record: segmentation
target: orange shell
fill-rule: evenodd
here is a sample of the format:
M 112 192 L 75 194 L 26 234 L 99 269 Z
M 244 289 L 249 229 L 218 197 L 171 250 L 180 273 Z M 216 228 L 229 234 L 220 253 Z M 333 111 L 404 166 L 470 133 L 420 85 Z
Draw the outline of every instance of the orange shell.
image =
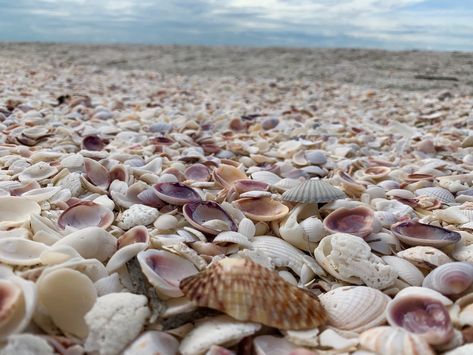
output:
M 183 279 L 180 284 L 181 291 L 195 303 L 199 306 L 220 310 L 238 320 L 256 322 L 280 329 L 292 330 L 313 328 L 322 325 L 326 320 L 326 315 L 317 297 L 287 282 L 276 273 L 248 259 L 242 259 L 226 258 L 215 264 L 198 274 Z

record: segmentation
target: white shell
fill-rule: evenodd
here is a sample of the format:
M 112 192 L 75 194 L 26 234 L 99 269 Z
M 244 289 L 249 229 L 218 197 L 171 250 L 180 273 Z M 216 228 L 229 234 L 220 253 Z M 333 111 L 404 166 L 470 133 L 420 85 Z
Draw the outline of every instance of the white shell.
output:
M 223 345 L 236 343 L 243 338 L 251 335 L 258 331 L 261 327 L 261 324 L 239 322 L 225 315 L 212 318 L 206 319 L 198 323 L 195 328 L 190 331 L 184 338 L 179 346 L 179 350 L 182 355 L 192 355 L 201 354 L 208 350 L 213 345 Z
M 440 265 L 450 262 L 451 260 L 445 253 L 440 250 L 433 247 L 427 246 L 416 246 L 401 251 L 396 254 L 397 256 L 402 258 L 410 262 L 416 266 L 421 268 L 428 269 L 432 269 Z
M 174 355 L 178 353 L 179 343 L 173 336 L 161 331 L 147 331 L 142 334 L 124 351 L 123 355 L 134 355 L 151 354 L 170 355 Z
M 145 226 L 150 224 L 154 222 L 159 215 L 159 211 L 156 209 L 145 205 L 139 204 L 134 204 L 128 209 L 122 215 L 118 224 L 119 227 L 125 230 L 131 229 L 133 227 L 141 225 Z
M 22 197 L 15 197 L 10 196 L 6 197 L 0 197 L 0 227 L 3 225 L 7 226 L 14 225 L 19 225 L 25 222 L 28 222 L 33 214 L 40 214 L 41 208 L 36 202 L 26 198 Z
M 473 265 L 465 262 L 453 262 L 451 263 L 447 263 L 439 266 L 433 270 L 426 276 L 422 286 L 433 289 L 445 295 L 457 295 L 467 291 L 473 286 Z
M 30 199 L 34 201 L 39 202 L 47 200 L 54 196 L 55 194 L 61 190 L 61 187 L 46 187 L 44 188 L 34 189 L 26 192 L 21 195 L 22 197 Z
M 238 226 L 238 232 L 242 234 L 248 238 L 248 240 L 253 240 L 254 237 L 256 232 L 256 228 L 254 223 L 251 219 L 244 217 L 240 222 Z
M 271 172 L 267 171 L 259 171 L 252 173 L 251 176 L 254 180 L 264 182 L 270 185 L 274 185 L 278 183 L 282 178 L 275 174 Z
M 452 224 L 463 224 L 469 222 L 469 218 L 462 212 L 464 211 L 459 209 L 461 208 L 455 206 L 444 209 L 438 209 L 433 211 L 433 216 L 438 219 L 445 222 Z
M 162 215 L 161 215 L 155 220 L 154 225 L 158 230 L 172 230 L 176 229 L 178 224 L 178 220 L 174 215 L 168 214 L 164 214 Z
M 240 233 L 231 231 L 220 232 L 213 240 L 213 243 L 233 243 L 237 244 L 241 247 L 245 248 L 250 249 L 253 247 L 251 242 L 249 241 L 247 237 Z
M 368 286 L 375 288 L 382 289 L 388 287 L 394 283 L 397 277 L 397 274 L 392 267 L 383 263 L 382 259 L 371 253 L 371 248 L 363 239 L 349 234 L 340 233 L 336 233 L 323 238 L 314 252 L 314 256 L 318 263 L 329 273 L 338 279 L 354 284 L 360 285 L 364 283 Z
M 97 352 L 101 354 L 120 354 L 123 350 L 141 331 L 144 325 L 145 321 L 149 316 L 150 312 L 147 306 L 147 299 L 145 296 L 124 292 L 120 293 L 112 293 L 99 297 L 93 307 L 85 316 L 85 321 L 89 328 L 89 333 L 85 342 L 85 352 Z
M 421 286 L 424 279 L 424 275 L 422 273 L 418 268 L 408 261 L 399 257 L 387 255 L 381 257 L 385 263 L 393 267 L 398 274 L 399 278 L 403 280 L 412 286 Z
M 58 172 L 58 169 L 45 162 L 41 161 L 23 170 L 18 176 L 19 182 L 26 182 L 34 180 L 39 181 L 45 179 L 54 175 Z
M 417 189 L 415 192 L 416 196 L 420 196 L 425 195 L 434 197 L 442 202 L 442 203 L 449 204 L 455 203 L 455 198 L 451 192 L 446 189 L 439 187 L 427 187 L 425 188 Z
M 287 339 L 270 335 L 261 335 L 254 338 L 253 342 L 256 355 L 280 355 L 291 354 L 291 352 L 297 348 L 296 346 L 287 340 Z
M 0 239 L 0 261 L 7 264 L 16 265 L 34 265 L 40 263 L 40 256 L 42 252 L 46 251 L 49 247 L 41 243 L 27 239 L 19 238 L 7 238 L 3 239 Z
M 326 312 L 328 317 L 328 324 L 339 329 L 357 332 L 361 332 L 384 323 L 385 321 L 385 309 L 390 299 L 387 295 L 376 289 L 362 286 L 346 286 L 337 288 L 319 296 L 320 301 Z
M 7 342 L 4 346 L 0 351 L 0 355 L 19 354 L 17 355 L 24 354 L 54 355 L 55 353 L 52 347 L 45 338 L 35 335 L 23 333 L 21 334 L 15 334 L 8 337 Z
M 345 198 L 346 196 L 343 192 L 326 181 L 318 179 L 312 179 L 306 181 L 299 185 L 283 193 L 282 198 L 284 200 L 296 202 L 309 203 L 323 203 Z

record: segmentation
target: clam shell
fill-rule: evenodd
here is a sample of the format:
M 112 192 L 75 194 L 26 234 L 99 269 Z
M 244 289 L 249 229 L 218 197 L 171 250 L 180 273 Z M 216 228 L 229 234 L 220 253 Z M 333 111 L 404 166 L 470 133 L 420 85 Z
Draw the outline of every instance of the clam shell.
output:
M 40 263 L 40 254 L 49 249 L 49 247 L 44 244 L 27 239 L 19 238 L 5 238 L 0 240 L 0 262 L 12 265 L 34 265 Z
M 171 204 L 176 205 L 184 205 L 190 202 L 196 202 L 201 201 L 200 195 L 193 189 L 189 187 L 178 182 L 162 182 L 154 185 L 155 192 L 158 197 L 162 200 Z
M 336 233 L 338 232 L 351 234 L 363 238 L 372 233 L 373 229 L 373 225 L 375 220 L 374 213 L 370 208 L 360 206 L 352 209 L 340 208 L 329 214 L 323 221 L 324 226 L 329 232 Z
M 199 306 L 220 310 L 238 320 L 257 322 L 280 329 L 304 329 L 311 328 L 321 325 L 325 322 L 325 314 L 316 296 L 311 295 L 288 283 L 276 273 L 248 259 L 234 259 L 226 258 L 212 265 L 197 275 L 186 278 L 181 281 L 180 287 L 183 293 Z
M 287 201 L 307 203 L 323 203 L 345 198 L 347 197 L 343 192 L 326 181 L 318 179 L 311 179 L 283 193 L 282 199 Z
M 470 289 L 473 285 L 473 265 L 465 262 L 451 262 L 439 266 L 433 270 L 426 276 L 422 285 L 423 287 L 427 287 L 435 290 L 445 295 L 459 295 Z
M 52 319 L 55 325 L 59 327 L 65 334 L 70 334 L 84 339 L 88 333 L 88 327 L 84 320 L 85 314 L 91 309 L 95 302 L 96 298 L 96 290 L 93 283 L 88 277 L 77 271 L 66 268 L 54 270 L 42 275 L 37 283 L 38 291 L 38 301 Z
M 247 179 L 240 179 L 242 180 L 238 180 L 234 181 L 233 187 L 235 188 L 235 191 L 239 193 L 239 194 L 251 191 L 266 191 L 269 189 L 269 185 L 267 183 L 255 180 Z
M 19 182 L 26 182 L 34 180 L 36 181 L 40 181 L 50 177 L 54 175 L 58 172 L 57 168 L 45 162 L 41 161 L 23 170 L 18 176 Z
M 423 246 L 444 247 L 458 242 L 461 238 L 460 234 L 456 232 L 444 228 L 420 223 L 417 221 L 411 221 L 400 222 L 392 226 L 391 227 L 391 231 L 405 244 L 413 246 Z
M 90 201 L 83 201 L 68 208 L 59 216 L 58 223 L 59 227 L 63 229 L 67 227 L 71 227 L 76 229 L 80 229 L 93 226 L 104 228 L 104 229 L 108 227 L 113 223 L 114 215 L 112 211 L 105 207 Z
M 218 234 L 221 231 L 210 228 L 203 225 L 206 222 L 213 220 L 220 220 L 226 223 L 228 230 L 234 231 L 238 230 L 236 224 L 230 216 L 221 206 L 214 202 L 210 201 L 195 202 L 184 205 L 183 210 L 183 214 L 186 220 L 194 227 L 202 232 L 214 235 Z
M 180 297 L 184 295 L 179 288 L 180 281 L 188 276 L 196 274 L 198 271 L 194 265 L 186 259 L 169 252 L 161 250 L 151 249 L 146 251 L 142 251 L 137 254 L 137 259 L 145 276 L 146 276 L 148 280 L 156 289 L 161 294 L 168 297 Z
M 174 215 L 168 214 L 164 214 L 162 215 L 161 215 L 155 220 L 154 225 L 158 230 L 172 230 L 176 229 L 178 224 L 178 220 Z
M 214 179 L 217 183 L 223 187 L 228 189 L 232 187 L 236 180 L 247 179 L 247 177 L 245 173 L 239 169 L 235 167 L 230 165 L 222 164 L 218 168 L 213 170 L 212 175 Z
M 385 326 L 381 326 L 367 330 L 361 334 L 359 340 L 362 348 L 377 353 L 375 354 L 392 355 L 415 355 L 413 354 L 431 355 L 435 354 L 428 343 L 421 337 L 408 332 L 401 328 Z
M 441 201 L 446 204 L 451 204 L 455 203 L 455 198 L 451 192 L 446 189 L 439 187 L 427 187 L 425 188 L 417 189 L 415 192 L 416 196 L 420 196 L 424 195 L 431 196 Z
M 231 345 L 239 342 L 242 338 L 253 335 L 255 333 L 261 328 L 260 324 L 245 322 L 239 322 L 225 315 L 221 315 L 216 317 L 205 319 L 199 322 L 183 339 L 179 347 L 179 352 L 183 355 L 188 355 L 203 354 L 213 345 Z
M 13 197 L 9 196 L 7 197 L 0 197 L 0 226 L 5 225 L 19 225 L 30 220 L 31 215 L 35 214 L 39 215 L 41 211 L 41 207 L 36 202 L 26 198 L 22 197 Z
M 21 196 L 32 200 L 38 202 L 44 201 L 49 199 L 55 195 L 55 194 L 61 190 L 61 188 L 59 187 L 48 187 L 44 188 L 40 188 L 31 190 L 24 193 Z
M 445 253 L 440 250 L 433 247 L 425 246 L 418 246 L 406 249 L 399 252 L 396 255 L 410 262 L 416 266 L 422 269 L 432 269 L 436 267 L 446 263 L 451 262 L 451 260 Z
M 245 216 L 255 221 L 272 221 L 277 220 L 282 218 L 289 212 L 289 208 L 285 205 L 279 202 L 267 197 L 262 197 L 260 198 L 244 198 L 234 201 L 234 205 L 243 212 Z
M 87 181 L 88 181 L 95 186 L 101 189 L 106 190 L 109 186 L 110 182 L 111 182 L 109 173 L 107 169 L 103 165 L 92 159 L 84 158 L 84 175 Z
M 362 286 L 346 286 L 337 288 L 319 296 L 320 301 L 327 314 L 328 324 L 336 328 L 343 330 L 348 330 L 356 332 L 361 332 L 384 323 L 386 319 L 385 314 L 385 309 L 390 299 L 387 295 L 376 289 Z
M 210 178 L 210 172 L 208 167 L 202 164 L 197 163 L 199 164 L 194 164 L 188 167 L 184 172 L 184 174 L 188 180 L 197 181 L 208 181 Z

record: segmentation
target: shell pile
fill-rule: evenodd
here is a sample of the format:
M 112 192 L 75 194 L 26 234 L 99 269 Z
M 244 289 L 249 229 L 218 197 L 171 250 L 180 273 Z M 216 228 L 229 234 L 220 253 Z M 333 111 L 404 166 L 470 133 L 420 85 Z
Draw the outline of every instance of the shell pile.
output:
M 11 61 L 2 66 L 0 110 L 0 353 L 83 354 L 271 354 L 374 354 L 471 354 L 473 335 L 473 98 L 463 96 L 371 90 L 348 85 L 322 84 L 303 79 L 286 81 L 229 77 L 221 80 L 198 77 L 163 76 L 151 71 L 106 69 Z

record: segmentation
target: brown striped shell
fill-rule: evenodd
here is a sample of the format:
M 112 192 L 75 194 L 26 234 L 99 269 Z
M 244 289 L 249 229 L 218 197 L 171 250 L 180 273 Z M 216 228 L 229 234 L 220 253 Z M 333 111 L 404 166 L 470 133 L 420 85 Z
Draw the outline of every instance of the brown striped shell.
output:
M 180 286 L 183 293 L 199 306 L 217 309 L 233 317 L 238 320 L 256 322 L 280 329 L 306 329 L 316 327 L 325 323 L 326 319 L 325 312 L 319 302 L 317 297 L 288 283 L 276 273 L 248 259 L 240 259 L 226 258 L 212 265 L 197 275 L 190 276 L 181 281 Z

